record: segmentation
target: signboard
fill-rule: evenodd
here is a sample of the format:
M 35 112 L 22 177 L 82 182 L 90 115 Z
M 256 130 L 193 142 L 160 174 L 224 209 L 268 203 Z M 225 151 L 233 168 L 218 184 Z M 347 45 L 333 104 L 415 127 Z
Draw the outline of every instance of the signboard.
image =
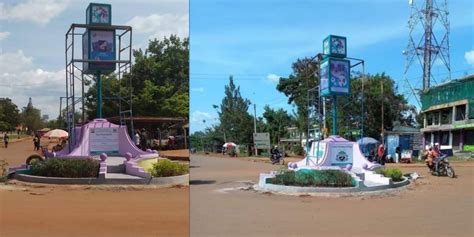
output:
M 345 145 L 335 145 L 329 146 L 330 150 L 329 154 L 330 154 L 331 161 L 331 165 L 336 166 L 344 166 L 350 164 L 352 165 L 353 161 L 353 149 L 352 144 L 347 144 Z
M 111 25 L 111 6 L 110 4 L 106 4 L 90 3 L 86 10 L 86 24 L 97 25 Z
M 334 57 L 345 58 L 347 54 L 347 46 L 346 37 L 331 35 L 330 35 L 323 40 L 323 53 L 326 56 Z
M 254 143 L 257 149 L 270 149 L 270 134 L 268 133 L 253 133 Z
M 91 155 L 95 155 L 103 153 L 110 154 L 118 154 L 119 149 L 118 128 L 91 128 L 89 135 L 89 141 L 90 151 Z
M 320 80 L 321 96 L 328 96 L 336 94 L 339 95 L 348 95 L 350 92 L 350 62 L 349 60 L 327 57 L 320 65 Z
M 115 30 L 89 30 L 84 33 L 83 38 L 83 58 L 93 60 L 116 60 L 115 34 Z M 95 74 L 99 72 L 104 73 L 108 73 L 114 71 L 116 67 L 116 63 L 91 62 L 89 63 L 84 63 L 83 67 L 84 69 L 84 73 L 91 74 Z

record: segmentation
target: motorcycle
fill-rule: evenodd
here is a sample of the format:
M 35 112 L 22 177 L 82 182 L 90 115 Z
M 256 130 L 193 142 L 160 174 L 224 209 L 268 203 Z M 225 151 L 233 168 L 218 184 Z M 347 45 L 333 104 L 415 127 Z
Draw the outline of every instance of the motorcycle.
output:
M 433 168 L 430 168 L 429 166 L 432 175 L 437 176 L 447 176 L 451 178 L 453 178 L 455 177 L 455 173 L 454 169 L 450 166 L 446 155 L 443 155 L 438 158 L 438 159 L 434 161 Z
M 272 153 L 270 157 L 271 163 L 274 164 L 279 164 L 284 165 L 284 159 L 283 154 L 279 151 L 275 151 L 277 152 Z

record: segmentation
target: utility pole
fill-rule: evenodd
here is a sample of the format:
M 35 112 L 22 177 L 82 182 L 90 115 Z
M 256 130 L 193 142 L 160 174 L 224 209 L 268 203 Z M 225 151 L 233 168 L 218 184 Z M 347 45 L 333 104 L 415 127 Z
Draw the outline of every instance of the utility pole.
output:
M 257 132 L 256 123 L 256 104 L 252 104 L 254 105 L 254 134 L 258 133 Z M 258 155 L 258 151 L 257 147 L 255 143 L 255 137 L 254 139 L 255 154 L 256 156 Z
M 384 94 L 383 83 L 383 79 L 382 77 L 381 84 L 381 96 L 382 100 L 381 111 L 381 117 L 382 121 L 381 126 L 381 138 L 383 146 L 384 144 Z

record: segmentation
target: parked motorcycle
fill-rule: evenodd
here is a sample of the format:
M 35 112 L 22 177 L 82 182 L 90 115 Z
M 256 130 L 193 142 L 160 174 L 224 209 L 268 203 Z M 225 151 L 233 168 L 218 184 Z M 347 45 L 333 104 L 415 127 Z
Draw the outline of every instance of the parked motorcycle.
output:
M 434 162 L 432 170 L 430 167 L 430 170 L 433 176 L 447 176 L 451 178 L 454 178 L 455 176 L 455 172 L 453 168 L 450 165 L 447 159 L 447 157 L 446 155 L 442 155 L 435 161 Z
M 284 159 L 283 155 L 280 151 L 276 151 L 271 154 L 270 159 L 272 164 L 279 164 L 284 165 Z

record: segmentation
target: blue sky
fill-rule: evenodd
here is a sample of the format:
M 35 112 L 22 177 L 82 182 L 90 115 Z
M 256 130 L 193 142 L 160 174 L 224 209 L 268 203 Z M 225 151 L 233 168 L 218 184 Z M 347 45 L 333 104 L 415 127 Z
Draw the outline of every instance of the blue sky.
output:
M 384 72 L 397 81 L 400 92 L 409 95 L 406 84 L 403 80 L 405 57 L 402 53 L 408 43 L 408 28 L 407 23 L 410 13 L 409 0 L 362 0 L 358 1 L 344 0 L 297 1 L 293 0 L 235 1 L 202 0 L 190 2 L 190 39 L 191 45 L 190 64 L 190 110 L 191 132 L 197 131 L 218 122 L 217 113 L 211 105 L 220 104 L 224 94 L 224 87 L 228 82 L 229 75 L 233 75 L 236 84 L 240 86 L 242 95 L 257 105 L 257 116 L 261 115 L 266 104 L 276 108 L 293 109 L 287 102 L 287 98 L 275 89 L 279 77 L 287 77 L 291 72 L 291 65 L 297 58 L 310 57 L 321 51 L 323 39 L 330 34 L 347 36 L 348 45 L 348 56 L 366 60 L 366 72 L 372 74 Z M 473 44 L 474 6 L 471 0 L 452 1 L 448 8 L 450 12 L 449 19 L 451 23 L 450 47 L 452 78 L 474 73 L 474 48 Z M 417 88 L 421 86 L 419 65 L 413 65 L 409 75 L 411 84 Z M 436 64 L 432 70 L 439 83 L 443 80 L 445 70 Z M 416 101 L 411 95 L 409 101 L 415 105 Z
M 48 114 L 51 119 L 57 118 L 59 110 L 59 96 L 65 96 L 65 34 L 72 23 L 85 23 L 85 11 L 90 1 L 72 0 L 3 0 L 0 4 L 0 97 L 9 97 L 20 109 L 26 105 L 30 96 L 33 100 L 33 105 L 41 110 L 42 114 Z M 115 0 L 111 1 L 91 1 L 112 4 L 112 24 L 121 25 L 131 25 L 133 29 L 133 49 L 146 47 L 149 39 L 156 38 L 160 39 L 171 34 L 175 34 L 181 37 L 188 37 L 189 23 L 189 5 L 188 0 Z

